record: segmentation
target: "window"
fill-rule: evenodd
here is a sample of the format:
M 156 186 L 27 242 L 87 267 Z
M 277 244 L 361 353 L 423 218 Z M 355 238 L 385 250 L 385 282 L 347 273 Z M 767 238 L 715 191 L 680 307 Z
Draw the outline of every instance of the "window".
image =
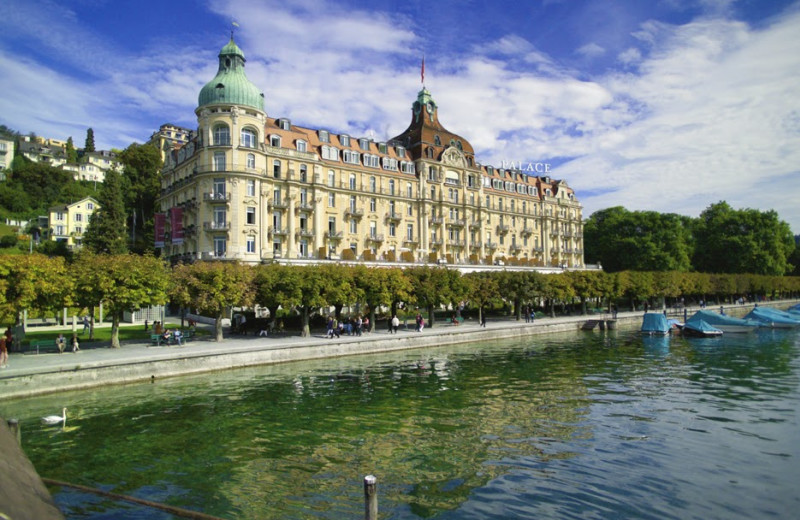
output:
M 248 236 L 246 240 L 246 252 L 249 253 L 255 253 L 255 237 L 253 236 Z
M 308 189 L 306 188 L 301 188 L 300 191 L 300 202 L 301 206 L 306 206 L 308 203 Z
M 335 187 L 335 173 L 333 170 L 329 170 L 328 175 L 328 186 L 331 187 Z
M 277 231 L 281 229 L 282 221 L 282 216 L 280 211 L 277 211 L 273 212 L 273 229 Z
M 335 194 L 333 193 L 329 193 L 328 196 L 328 207 L 335 207 Z
M 256 208 L 254 207 L 247 207 L 246 210 L 246 224 L 251 225 L 255 225 L 256 223 Z
M 219 257 L 225 257 L 226 251 L 227 241 L 225 237 L 214 237 L 214 256 Z
M 359 148 L 364 151 L 369 151 L 369 140 L 365 138 L 361 138 L 358 140 L 359 146 Z
M 248 128 L 242 128 L 240 136 L 240 146 L 251 148 L 256 148 L 256 133 L 252 129 Z
M 413 224 L 407 224 L 407 240 L 409 241 L 413 241 Z
M 224 197 L 226 190 L 226 184 L 224 178 L 215 178 L 213 182 L 213 194 L 217 197 Z
M 353 174 L 351 174 L 349 178 L 349 189 L 352 190 L 356 190 L 356 176 Z
M 376 168 L 380 167 L 379 166 L 379 157 L 375 155 L 368 154 L 364 154 L 363 157 L 364 166 Z
M 280 188 L 274 188 L 273 193 L 273 200 L 274 204 L 281 204 L 281 192 Z
M 413 198 L 413 187 L 411 183 L 407 183 L 407 190 L 406 190 L 408 199 L 409 198 Z
M 397 160 L 392 158 L 387 157 L 383 157 L 382 160 L 382 164 L 384 169 L 394 171 L 398 170 L 397 165 Z
M 296 143 L 296 147 L 298 152 L 307 152 L 307 145 L 306 141 L 302 140 L 298 140 Z
M 255 169 L 255 155 L 252 153 L 248 153 L 246 159 L 246 167 L 250 169 Z
M 281 137 L 277 135 L 271 135 L 270 138 L 270 146 L 276 147 L 280 147 L 281 145 Z
M 396 153 L 398 156 L 399 157 L 405 157 L 405 148 L 401 146 L 396 146 Z
M 377 236 L 377 223 L 373 221 L 371 222 L 370 223 L 370 232 L 369 236 L 373 238 Z
M 394 222 L 390 222 L 389 225 L 389 236 L 391 237 L 395 237 L 396 233 L 396 226 Z
M 357 198 L 355 195 L 351 195 L 350 198 L 350 203 L 349 207 L 351 211 L 355 211 L 356 209 Z
M 64 213 L 62 212 L 57 212 L 56 215 L 56 220 L 61 221 L 65 220 L 64 219 Z
M 340 143 L 343 147 L 349 147 L 350 145 L 350 137 L 347 135 L 340 135 L 339 139 Z
M 515 211 L 515 201 L 513 198 L 511 201 L 511 205 L 510 209 L 512 213 Z
M 80 226 L 76 226 L 75 229 L 76 234 L 82 234 L 82 227 Z
M 225 207 L 215 207 L 213 215 L 213 222 L 215 227 L 219 229 L 225 227 L 227 213 Z
M 434 138 L 434 142 L 435 146 L 441 146 L 441 140 L 439 136 L 440 135 L 435 135 Z
M 328 146 L 322 146 L 321 150 L 322 152 L 322 158 L 328 160 L 339 161 L 338 149 Z
M 326 143 L 330 142 L 329 135 L 328 131 L 323 130 L 319 130 L 318 132 L 319 140 L 324 143 Z
M 280 160 L 275 159 L 273 162 L 273 177 L 276 178 L 280 178 L 281 176 L 281 164 Z
M 76 214 L 75 215 L 75 221 L 77 222 L 81 222 L 82 220 L 82 214 L 78 213 Z
M 357 227 L 358 222 L 354 219 L 351 219 L 349 225 L 350 229 L 350 233 L 356 234 L 358 232 Z
M 309 256 L 308 253 L 309 249 L 308 248 L 308 241 L 304 239 L 302 239 L 299 244 L 299 256 L 302 258 L 306 258 Z
M 389 179 L 389 194 L 391 195 L 395 195 L 395 180 L 391 179 L 390 181 Z
M 370 212 L 373 212 L 373 214 L 376 210 L 376 198 L 371 198 L 370 201 Z
M 213 131 L 213 145 L 230 145 L 230 134 L 228 126 L 223 124 L 219 124 L 214 126 Z
M 357 152 L 349 150 L 343 150 L 343 161 L 350 164 L 360 164 L 360 154 Z
M 273 256 L 280 257 L 282 253 L 281 254 L 282 249 L 281 244 L 281 239 L 276 237 L 273 242 Z
M 301 165 L 300 168 L 300 181 L 303 182 L 307 182 L 307 166 L 305 165 Z
M 279 126 L 282 130 L 290 130 L 290 120 L 284 118 L 280 118 L 278 122 Z
M 406 161 L 401 161 L 400 164 L 400 170 L 405 173 L 415 174 L 415 167 L 414 163 Z
M 64 226 L 62 225 L 57 225 L 56 228 L 56 235 L 64 235 Z
M 226 168 L 226 157 L 224 152 L 214 152 L 214 171 L 224 171 Z
M 94 208 L 94 207 L 93 203 L 89 202 L 88 204 L 87 202 L 87 209 L 89 210 L 93 210 Z
M 247 180 L 246 185 L 246 195 L 249 196 L 255 196 L 255 181 L 253 180 Z
M 335 234 L 336 232 L 336 218 L 334 217 L 329 217 L 328 230 L 330 234 Z
M 376 179 L 373 175 L 373 177 L 370 177 L 369 183 L 370 187 L 370 191 L 373 193 L 377 193 L 377 186 Z
M 409 203 L 407 207 L 408 216 L 413 216 L 413 207 L 411 203 Z

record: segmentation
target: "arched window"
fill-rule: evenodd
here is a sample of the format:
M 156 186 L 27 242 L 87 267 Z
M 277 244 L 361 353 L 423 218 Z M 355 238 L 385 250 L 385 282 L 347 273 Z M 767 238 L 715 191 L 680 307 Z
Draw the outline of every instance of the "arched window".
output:
M 251 169 L 255 169 L 255 155 L 252 153 L 248 153 L 247 156 L 247 168 Z
M 230 145 L 230 135 L 229 126 L 222 124 L 216 124 L 213 129 L 213 145 Z
M 441 140 L 439 136 L 440 135 L 435 135 L 434 138 L 434 142 L 435 146 L 441 146 Z
M 251 148 L 256 148 L 256 140 L 257 136 L 255 131 L 250 128 L 242 128 L 240 136 L 240 146 Z

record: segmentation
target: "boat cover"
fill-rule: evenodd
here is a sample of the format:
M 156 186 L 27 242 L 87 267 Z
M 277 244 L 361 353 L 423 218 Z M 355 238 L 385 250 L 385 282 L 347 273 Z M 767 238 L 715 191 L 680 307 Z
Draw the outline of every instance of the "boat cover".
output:
M 755 307 L 752 311 L 745 316 L 745 318 L 757 320 L 764 323 L 778 323 L 796 326 L 800 326 L 800 320 L 793 317 L 788 313 L 778 310 L 759 307 Z
M 699 310 L 687 320 L 686 324 L 697 321 L 703 321 L 712 326 L 726 325 L 737 326 L 749 326 L 754 328 L 759 326 L 760 322 L 755 320 L 743 319 L 721 314 L 707 310 Z
M 667 334 L 670 330 L 670 326 L 666 317 L 661 313 L 645 313 L 643 317 L 643 321 L 641 329 L 641 332 L 652 334 Z
M 693 321 L 687 321 L 684 325 L 684 329 L 688 329 L 702 335 L 718 335 L 723 333 L 723 331 L 719 329 L 714 327 L 702 319 L 698 319 Z

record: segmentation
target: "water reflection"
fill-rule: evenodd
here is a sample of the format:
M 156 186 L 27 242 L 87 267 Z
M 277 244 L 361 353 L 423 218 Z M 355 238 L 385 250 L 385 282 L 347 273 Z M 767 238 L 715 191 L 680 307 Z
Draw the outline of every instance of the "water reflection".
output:
M 798 406 L 798 336 L 786 333 L 717 340 L 712 344 L 695 339 L 643 337 L 633 333 L 611 331 L 604 333 L 583 333 L 395 354 L 264 367 L 23 400 L 0 405 L 2 414 L 23 419 L 25 449 L 43 475 L 234 518 L 357 518 L 363 515 L 360 479 L 371 472 L 379 477 L 381 510 L 389 518 L 585 518 L 589 516 L 628 518 L 710 517 L 707 500 L 726 501 L 726 518 L 745 518 L 796 504 L 796 500 L 779 495 L 799 472 L 789 462 L 764 464 L 761 459 L 789 461 L 797 455 L 797 431 L 789 429 Z M 161 516 L 63 491 L 55 496 L 70 518 L 157 518 Z M 31 423 L 42 411 L 64 405 L 74 412 L 67 430 L 55 431 Z M 754 490 L 748 504 L 730 481 L 747 488 L 764 478 L 775 483 L 776 500 Z M 729 462 L 746 456 L 759 460 L 729 468 Z

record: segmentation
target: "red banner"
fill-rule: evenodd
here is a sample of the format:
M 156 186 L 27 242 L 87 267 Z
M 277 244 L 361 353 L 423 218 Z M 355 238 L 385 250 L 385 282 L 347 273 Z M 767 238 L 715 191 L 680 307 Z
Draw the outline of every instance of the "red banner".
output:
M 165 243 L 165 233 L 166 213 L 154 213 L 154 223 L 155 247 L 159 248 L 163 248 Z
M 171 240 L 171 244 L 182 244 L 184 240 L 183 217 L 183 208 L 177 207 L 173 207 L 170 212 Z

